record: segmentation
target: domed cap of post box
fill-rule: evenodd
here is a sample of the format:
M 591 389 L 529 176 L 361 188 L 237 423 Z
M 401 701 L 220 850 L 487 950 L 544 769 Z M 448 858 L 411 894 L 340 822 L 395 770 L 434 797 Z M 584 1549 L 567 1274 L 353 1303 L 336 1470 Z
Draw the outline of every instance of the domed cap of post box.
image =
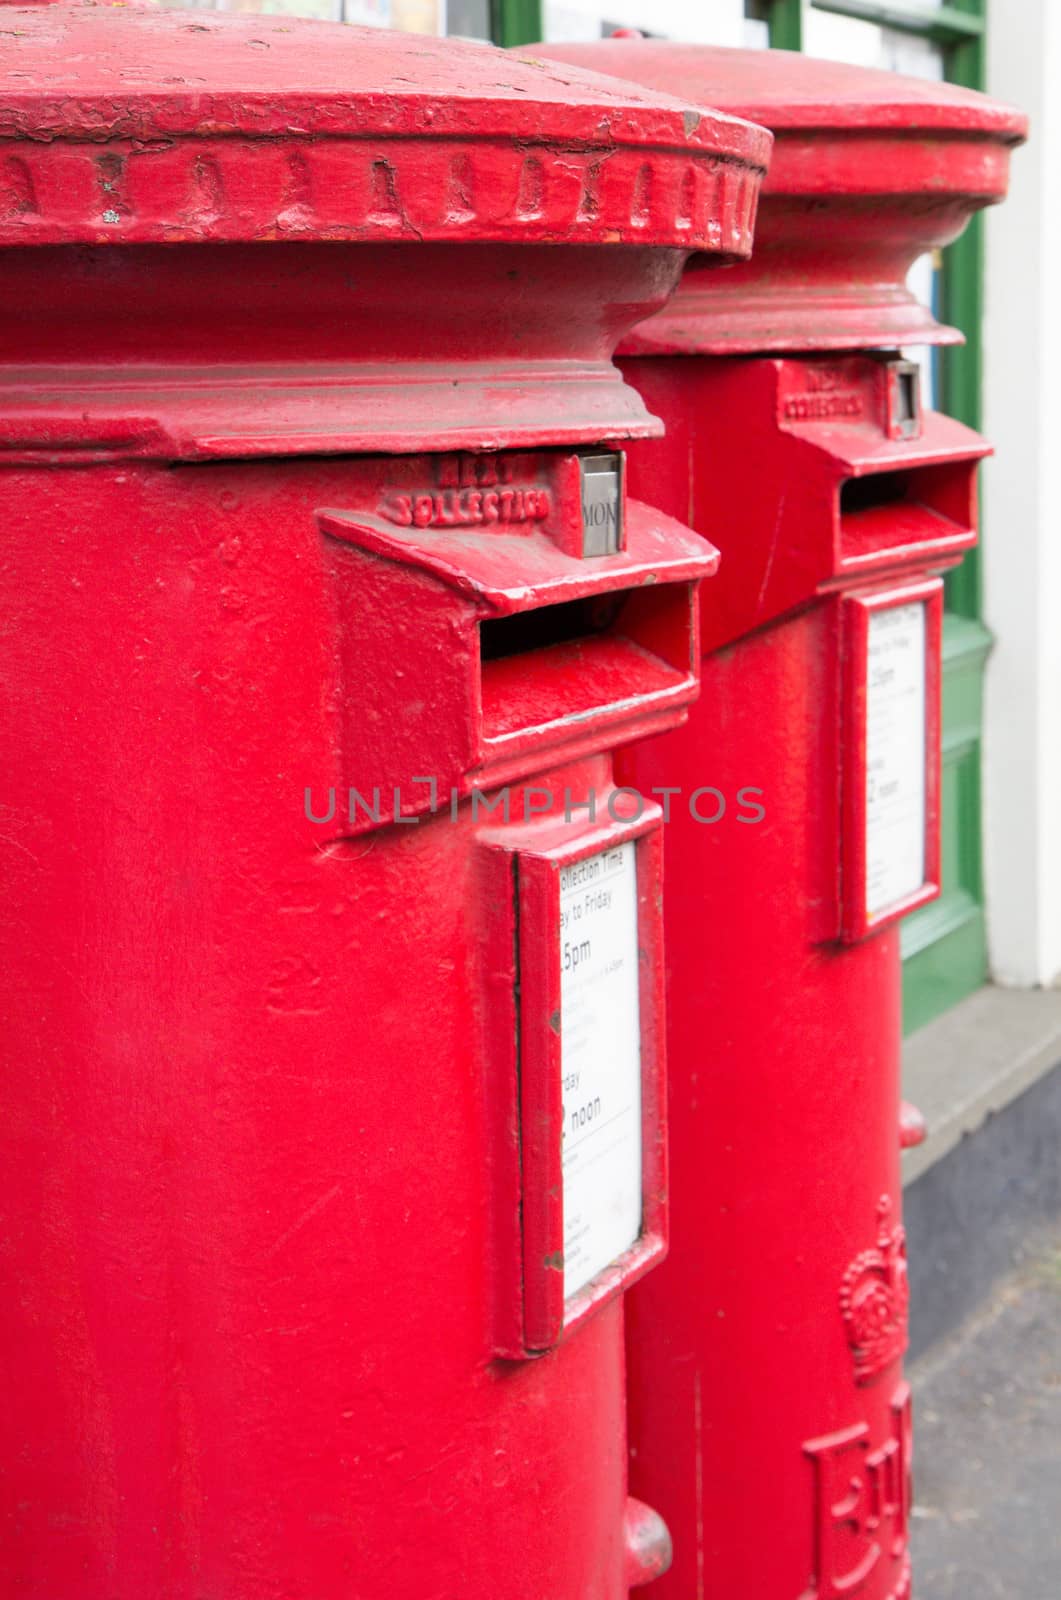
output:
M 753 261 L 722 275 L 708 275 L 694 258 L 672 303 L 624 342 L 625 351 L 729 353 L 867 348 L 960 341 L 960 334 L 939 324 L 905 287 L 908 268 L 920 254 L 954 240 L 976 210 L 1005 197 L 1011 150 L 1027 136 L 1026 116 L 985 96 L 956 86 L 805 57 L 797 53 L 704 47 L 621 36 L 597 43 L 533 47 L 539 52 L 672 92 L 763 124 L 776 135 L 770 169 L 763 186 Z
M 84 365 L 73 388 L 101 402 L 100 364 L 110 362 L 111 393 L 136 363 L 197 367 L 179 406 L 141 370 L 135 390 L 141 453 L 221 454 L 284 447 L 302 449 L 499 447 L 507 444 L 633 436 L 659 430 L 609 360 L 622 333 L 666 299 L 690 250 L 718 258 L 747 258 L 770 135 L 733 117 L 691 108 L 671 96 L 488 46 L 272 16 L 65 3 L 0 11 L 6 69 L 0 81 L 0 245 L 37 247 L 0 253 L 6 304 L 34 306 L 9 329 L 0 361 Z M 262 421 L 257 443 L 246 419 L 248 393 L 230 373 L 228 405 L 218 394 L 219 368 L 271 367 L 250 408 Z M 19 410 L 10 368 L 0 372 L 0 407 Z M 303 367 L 298 383 L 285 382 L 291 362 Z M 63 407 L 54 383 L 44 410 Z

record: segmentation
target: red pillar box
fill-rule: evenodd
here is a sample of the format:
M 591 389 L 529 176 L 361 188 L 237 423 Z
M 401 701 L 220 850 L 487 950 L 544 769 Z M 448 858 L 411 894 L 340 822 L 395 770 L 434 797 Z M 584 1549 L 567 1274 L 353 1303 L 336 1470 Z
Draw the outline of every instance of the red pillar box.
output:
M 630 453 L 630 486 L 652 485 L 723 550 L 720 574 L 702 600 L 704 695 L 686 729 L 627 753 L 619 770 L 643 792 L 671 788 L 666 911 L 673 1249 L 665 1267 L 631 1297 L 630 1334 L 632 1485 L 669 1519 L 677 1557 L 659 1592 L 686 1600 L 708 1594 L 782 1600 L 900 1600 L 908 1594 L 909 1394 L 902 1377 L 908 1299 L 899 1182 L 900 965 L 897 918 L 939 892 L 940 575 L 975 541 L 975 468 L 987 445 L 964 426 L 920 407 L 916 373 L 898 347 L 954 339 L 904 287 L 916 256 L 955 238 L 974 209 L 1004 196 L 1010 150 L 1026 129 L 1021 116 L 971 92 L 779 54 L 721 51 L 625 40 L 555 53 L 753 117 L 776 133 L 752 260 L 710 282 L 694 261 L 671 305 L 627 338 L 625 372 L 667 424 L 666 440 Z
M 274 17 L 62 5 L 5 12 L 0 162 L 3 737 L 4 1194 L 5 1574 L 12 1592 L 55 1600 L 427 1600 L 615 1600 L 666 1562 L 666 1528 L 627 1495 L 622 1290 L 661 1255 L 665 1238 L 658 813 L 615 791 L 612 747 L 679 723 L 697 689 L 695 586 L 717 559 L 702 538 L 624 492 L 622 443 L 660 430 L 609 359 L 617 338 L 665 301 L 690 250 L 744 257 L 769 135 L 657 95 L 479 48 Z

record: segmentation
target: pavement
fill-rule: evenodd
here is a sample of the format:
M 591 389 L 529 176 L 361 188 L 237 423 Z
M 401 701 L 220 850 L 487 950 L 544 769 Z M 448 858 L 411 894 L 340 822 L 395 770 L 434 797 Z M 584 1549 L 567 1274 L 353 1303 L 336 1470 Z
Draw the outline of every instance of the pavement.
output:
M 915 1409 L 914 1514 L 912 1541 L 915 1600 L 1061 1600 L 1061 1228 L 1060 1224 L 1027 1242 L 1020 1265 L 994 1288 L 988 1303 L 951 1338 L 926 1353 L 911 1369 Z

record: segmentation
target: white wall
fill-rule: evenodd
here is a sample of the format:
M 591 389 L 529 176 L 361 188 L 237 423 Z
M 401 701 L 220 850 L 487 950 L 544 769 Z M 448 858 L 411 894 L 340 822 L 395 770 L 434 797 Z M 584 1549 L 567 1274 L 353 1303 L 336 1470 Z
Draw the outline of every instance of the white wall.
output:
M 987 671 L 984 741 L 985 863 L 990 961 L 996 981 L 1017 987 L 1051 983 L 1061 972 L 1061 517 L 1053 475 L 1061 464 L 1061 395 L 1055 366 L 1061 362 L 1061 156 L 1061 7 L 1056 0 L 991 0 L 988 18 L 988 91 L 1029 111 L 1033 124 L 1031 142 L 1014 155 L 1011 196 L 987 216 L 984 429 L 997 451 L 984 470 L 984 616 L 997 641 Z

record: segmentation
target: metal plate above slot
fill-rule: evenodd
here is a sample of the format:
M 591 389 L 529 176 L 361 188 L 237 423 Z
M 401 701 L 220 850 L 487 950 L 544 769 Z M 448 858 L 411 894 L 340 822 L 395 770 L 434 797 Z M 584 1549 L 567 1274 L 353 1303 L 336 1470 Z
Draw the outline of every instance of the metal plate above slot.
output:
M 906 360 L 893 360 L 888 363 L 888 435 L 894 439 L 917 439 L 921 434 L 920 366 L 917 362 Z
M 598 557 L 617 553 L 624 548 L 623 509 L 623 482 L 625 459 L 622 452 L 608 452 L 599 454 L 580 456 L 582 526 L 583 530 L 582 555 L 586 557 Z

